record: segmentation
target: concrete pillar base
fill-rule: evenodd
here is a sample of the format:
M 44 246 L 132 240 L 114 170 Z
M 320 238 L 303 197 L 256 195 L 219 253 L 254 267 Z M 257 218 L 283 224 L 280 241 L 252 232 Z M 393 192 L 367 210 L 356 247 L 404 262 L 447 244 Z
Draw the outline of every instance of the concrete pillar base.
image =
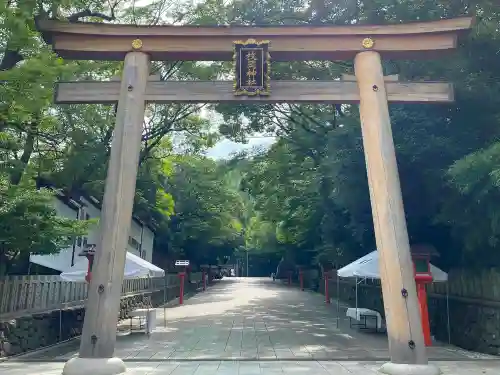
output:
M 437 366 L 430 364 L 425 365 L 409 364 L 398 364 L 389 362 L 382 365 L 378 372 L 389 375 L 441 375 L 441 370 Z
M 81 358 L 77 357 L 69 360 L 65 365 L 63 369 L 62 375 L 116 375 L 126 373 L 126 367 L 123 361 L 119 358 Z

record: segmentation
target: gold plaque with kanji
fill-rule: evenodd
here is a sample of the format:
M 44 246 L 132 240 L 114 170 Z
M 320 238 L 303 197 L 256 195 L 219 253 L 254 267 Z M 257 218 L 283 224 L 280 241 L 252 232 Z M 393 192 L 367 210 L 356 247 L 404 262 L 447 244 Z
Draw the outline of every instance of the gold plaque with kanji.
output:
M 249 39 L 245 42 L 239 41 L 234 42 L 234 55 L 233 55 L 235 70 L 234 95 L 246 95 L 250 96 L 263 95 L 270 95 L 270 66 L 269 41 L 257 41 L 253 39 Z

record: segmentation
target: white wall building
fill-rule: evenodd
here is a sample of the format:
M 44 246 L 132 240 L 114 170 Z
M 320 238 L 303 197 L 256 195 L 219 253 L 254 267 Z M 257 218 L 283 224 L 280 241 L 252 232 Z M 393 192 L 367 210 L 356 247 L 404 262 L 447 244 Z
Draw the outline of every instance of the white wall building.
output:
M 78 237 L 70 247 L 62 250 L 57 254 L 49 255 L 30 255 L 30 261 L 37 264 L 63 272 L 70 270 L 76 266 L 88 265 L 87 259 L 78 255 L 84 248 L 88 244 L 97 244 L 100 228 L 99 223 L 90 228 L 86 236 Z M 101 213 L 99 202 L 92 197 L 87 198 L 81 197 L 79 203 L 61 194 L 54 198 L 54 206 L 58 215 L 67 218 L 84 220 L 93 219 L 100 219 Z M 154 232 L 146 225 L 136 218 L 132 218 L 127 247 L 127 251 L 151 263 L 152 259 L 154 238 Z

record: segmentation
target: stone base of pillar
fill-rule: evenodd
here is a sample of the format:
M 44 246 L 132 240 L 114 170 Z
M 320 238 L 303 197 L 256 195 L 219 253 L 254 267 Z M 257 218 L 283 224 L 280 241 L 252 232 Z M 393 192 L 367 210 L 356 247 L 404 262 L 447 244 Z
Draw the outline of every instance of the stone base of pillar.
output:
M 379 372 L 384 374 L 391 375 L 441 375 L 441 370 L 437 366 L 430 364 L 425 365 L 407 364 L 398 364 L 389 362 L 384 364 L 379 370 Z
M 126 367 L 123 361 L 119 358 L 81 358 L 77 357 L 69 360 L 65 365 L 63 369 L 62 375 L 113 375 L 124 374 L 126 371 Z

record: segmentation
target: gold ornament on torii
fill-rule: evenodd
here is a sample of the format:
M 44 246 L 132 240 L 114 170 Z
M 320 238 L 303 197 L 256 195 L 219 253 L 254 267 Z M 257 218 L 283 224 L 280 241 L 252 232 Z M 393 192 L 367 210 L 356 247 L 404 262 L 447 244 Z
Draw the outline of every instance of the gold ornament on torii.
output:
M 140 39 L 136 39 L 132 41 L 132 47 L 134 50 L 138 50 L 138 49 L 142 48 L 143 44 L 142 40 Z
M 364 38 L 362 42 L 362 46 L 367 49 L 372 48 L 374 45 L 374 40 L 371 38 Z

